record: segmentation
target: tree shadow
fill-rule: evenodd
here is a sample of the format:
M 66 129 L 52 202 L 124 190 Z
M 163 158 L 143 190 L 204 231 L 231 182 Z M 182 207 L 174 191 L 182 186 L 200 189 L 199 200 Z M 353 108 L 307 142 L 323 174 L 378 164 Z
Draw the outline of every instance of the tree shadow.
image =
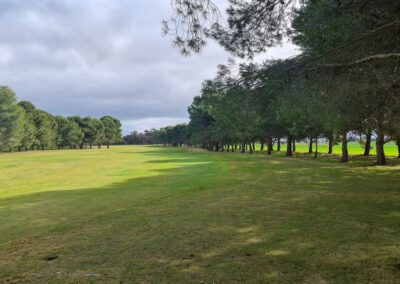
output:
M 24 282 L 119 282 L 137 281 L 142 282 L 243 282 L 250 280 L 259 281 L 302 282 L 316 275 L 327 281 L 332 280 L 333 274 L 342 274 L 342 280 L 377 280 L 385 275 L 387 280 L 395 274 L 386 270 L 396 257 L 399 248 L 393 245 L 398 227 L 396 206 L 399 200 L 398 176 L 391 172 L 362 171 L 360 166 L 354 167 L 311 160 L 304 160 L 241 156 L 247 159 L 217 155 L 219 160 L 206 162 L 197 156 L 176 158 L 173 150 L 159 150 L 167 156 L 144 162 L 150 164 L 167 163 L 175 166 L 153 169 L 154 176 L 135 178 L 97 188 L 91 188 L 42 192 L 0 199 L 1 237 L 0 278 Z M 223 169 L 224 162 L 246 168 L 246 172 Z M 367 275 L 363 278 L 351 278 L 351 274 Z

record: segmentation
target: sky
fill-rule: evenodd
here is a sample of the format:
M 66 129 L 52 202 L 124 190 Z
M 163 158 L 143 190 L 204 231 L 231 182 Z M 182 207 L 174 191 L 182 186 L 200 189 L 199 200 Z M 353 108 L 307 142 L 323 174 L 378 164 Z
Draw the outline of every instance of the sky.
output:
M 184 57 L 171 43 L 171 38 L 163 37 L 161 33 L 161 21 L 170 17 L 172 12 L 169 0 L 0 0 L 0 85 L 7 85 L 15 91 L 19 100 L 29 100 L 37 107 L 55 115 L 76 115 L 98 117 L 111 115 L 121 120 L 124 134 L 137 130 L 156 128 L 188 121 L 187 108 L 192 101 L 193 97 L 199 95 L 202 81 L 215 77 L 217 65 L 226 62 L 231 55 L 211 41 L 200 54 Z M 286 58 L 298 52 L 294 45 L 285 44 L 269 51 L 265 56 L 269 58 Z

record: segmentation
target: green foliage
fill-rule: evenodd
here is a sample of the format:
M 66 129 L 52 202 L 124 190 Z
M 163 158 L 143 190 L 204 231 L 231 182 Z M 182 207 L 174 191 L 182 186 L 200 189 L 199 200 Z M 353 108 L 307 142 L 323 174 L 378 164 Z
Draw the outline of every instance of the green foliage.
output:
M 13 91 L 7 87 L 3 86 L 0 89 L 0 151 L 17 149 L 20 150 L 44 149 L 61 148 L 67 147 L 72 148 L 84 147 L 96 145 L 100 148 L 103 143 L 119 143 L 121 140 L 121 124 L 117 119 L 109 117 L 104 117 L 105 123 L 108 127 L 108 140 L 106 140 L 104 123 L 101 120 L 89 117 L 82 118 L 79 116 L 74 116 L 67 118 L 60 116 L 54 116 L 40 109 L 36 109 L 34 105 L 27 101 L 21 101 L 17 103 L 16 97 Z
M 121 124 L 119 120 L 110 116 L 105 116 L 100 119 L 100 120 L 102 124 L 104 132 L 104 142 L 108 148 L 110 144 L 119 143 L 122 139 L 122 135 Z
M 182 49 L 198 52 L 205 43 L 203 36 L 213 38 L 233 54 L 251 57 L 276 45 L 286 36 L 301 47 L 302 54 L 283 61 L 267 61 L 263 64 L 240 64 L 238 74 L 231 73 L 232 66 L 220 66 L 217 77 L 204 83 L 201 97 L 195 98 L 189 112 L 191 120 L 188 129 L 190 143 L 212 150 L 224 150 L 224 144 L 252 142 L 257 139 L 262 143 L 267 139 L 271 150 L 271 137 L 279 138 L 286 135 L 289 140 L 328 138 L 331 146 L 341 139 L 343 148 L 342 161 L 347 161 L 347 136 L 351 133 L 361 133 L 376 136 L 377 164 L 385 165 L 384 143 L 399 138 L 400 104 L 398 97 L 400 86 L 400 36 L 400 1 L 339 0 L 297 1 L 290 0 L 276 1 L 271 0 L 229 1 L 226 27 L 216 16 L 218 8 L 209 0 L 193 1 L 174 0 L 172 6 L 176 12 L 171 22 L 164 23 L 166 30 L 171 27 L 177 31 L 177 46 Z M 188 32 L 179 34 L 182 30 Z
M 16 95 L 11 89 L 6 86 L 0 86 L 0 151 L 4 150 L 4 149 L 13 147 L 14 145 L 19 143 L 20 135 L 21 131 L 20 131 L 23 126 L 21 121 L 22 111 L 16 104 Z

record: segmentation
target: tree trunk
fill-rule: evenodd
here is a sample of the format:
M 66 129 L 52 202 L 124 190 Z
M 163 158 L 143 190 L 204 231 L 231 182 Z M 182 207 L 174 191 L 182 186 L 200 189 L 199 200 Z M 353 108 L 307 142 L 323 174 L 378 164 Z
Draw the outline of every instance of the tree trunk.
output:
M 286 156 L 290 157 L 293 156 L 292 147 L 293 137 L 289 135 L 287 138 L 287 143 Z
M 333 152 L 333 136 L 331 136 L 333 135 L 329 136 L 328 141 L 328 154 L 332 154 Z
M 234 144 L 232 144 L 231 148 L 231 152 L 234 152 L 235 150 Z
M 246 149 L 246 144 L 244 140 L 242 143 L 241 149 L 241 153 L 245 153 Z
M 272 142 L 272 138 L 273 137 L 269 136 L 267 138 L 267 154 L 270 155 L 272 154 L 272 145 L 273 147 Z
M 224 145 L 225 144 L 221 143 L 221 152 L 224 152 Z
M 264 149 L 264 139 L 261 139 L 260 144 L 261 144 L 260 147 L 260 151 L 263 151 Z
M 342 134 L 342 153 L 341 162 L 348 162 L 349 160 L 348 151 L 347 131 L 344 131 Z
M 318 136 L 315 140 L 315 151 L 314 158 L 317 158 L 318 152 Z
M 310 137 L 309 148 L 308 153 L 313 153 L 313 139 L 314 138 Z
M 253 139 L 252 144 L 252 150 L 255 151 L 255 142 Z
M 292 142 L 293 152 L 296 152 L 296 141 L 294 136 L 293 135 Z
M 250 154 L 253 154 L 253 147 L 251 142 L 248 143 L 249 145 Z
M 400 158 L 400 139 L 398 139 L 397 142 L 398 154 L 398 158 Z
M 384 138 L 384 134 L 383 130 L 381 126 L 378 126 L 377 132 L 376 145 L 376 164 L 379 165 L 385 165 L 387 164 L 385 155 L 384 150 L 384 142 L 385 144 Z
M 109 149 L 110 144 L 108 142 L 107 145 L 107 149 Z
M 277 151 L 280 152 L 281 150 L 281 139 L 279 136 L 277 139 Z
M 370 130 L 368 130 L 366 136 L 366 141 L 365 145 L 364 154 L 362 155 L 367 156 L 371 155 L 370 154 L 371 146 L 371 141 L 372 131 Z

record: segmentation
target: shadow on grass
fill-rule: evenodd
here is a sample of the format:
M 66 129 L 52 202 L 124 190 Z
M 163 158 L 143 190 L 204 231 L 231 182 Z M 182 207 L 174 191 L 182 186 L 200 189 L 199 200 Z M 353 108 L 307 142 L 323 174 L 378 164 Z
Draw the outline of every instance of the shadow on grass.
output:
M 31 282 L 67 281 L 72 282 L 98 281 L 109 282 L 194 282 L 199 279 L 208 282 L 243 282 L 251 280 L 261 281 L 302 282 L 312 280 L 346 282 L 360 282 L 384 279 L 394 280 L 397 276 L 392 268 L 398 262 L 398 212 L 396 208 L 399 198 L 398 178 L 391 173 L 383 179 L 380 173 L 366 171 L 362 173 L 351 167 L 318 162 L 305 162 L 298 159 L 262 158 L 237 155 L 213 155 L 214 159 L 207 160 L 196 154 L 180 159 L 173 154 L 182 151 L 165 148 L 149 155 L 163 154 L 165 156 L 145 162 L 150 164 L 169 163 L 177 165 L 166 169 L 154 169 L 155 176 L 136 178 L 98 188 L 35 193 L 0 200 L 1 235 L 0 278 L 12 281 Z M 222 170 L 224 163 L 237 163 L 241 171 L 232 170 L 227 173 Z M 48 256 L 56 257 L 50 262 L 42 260 Z

